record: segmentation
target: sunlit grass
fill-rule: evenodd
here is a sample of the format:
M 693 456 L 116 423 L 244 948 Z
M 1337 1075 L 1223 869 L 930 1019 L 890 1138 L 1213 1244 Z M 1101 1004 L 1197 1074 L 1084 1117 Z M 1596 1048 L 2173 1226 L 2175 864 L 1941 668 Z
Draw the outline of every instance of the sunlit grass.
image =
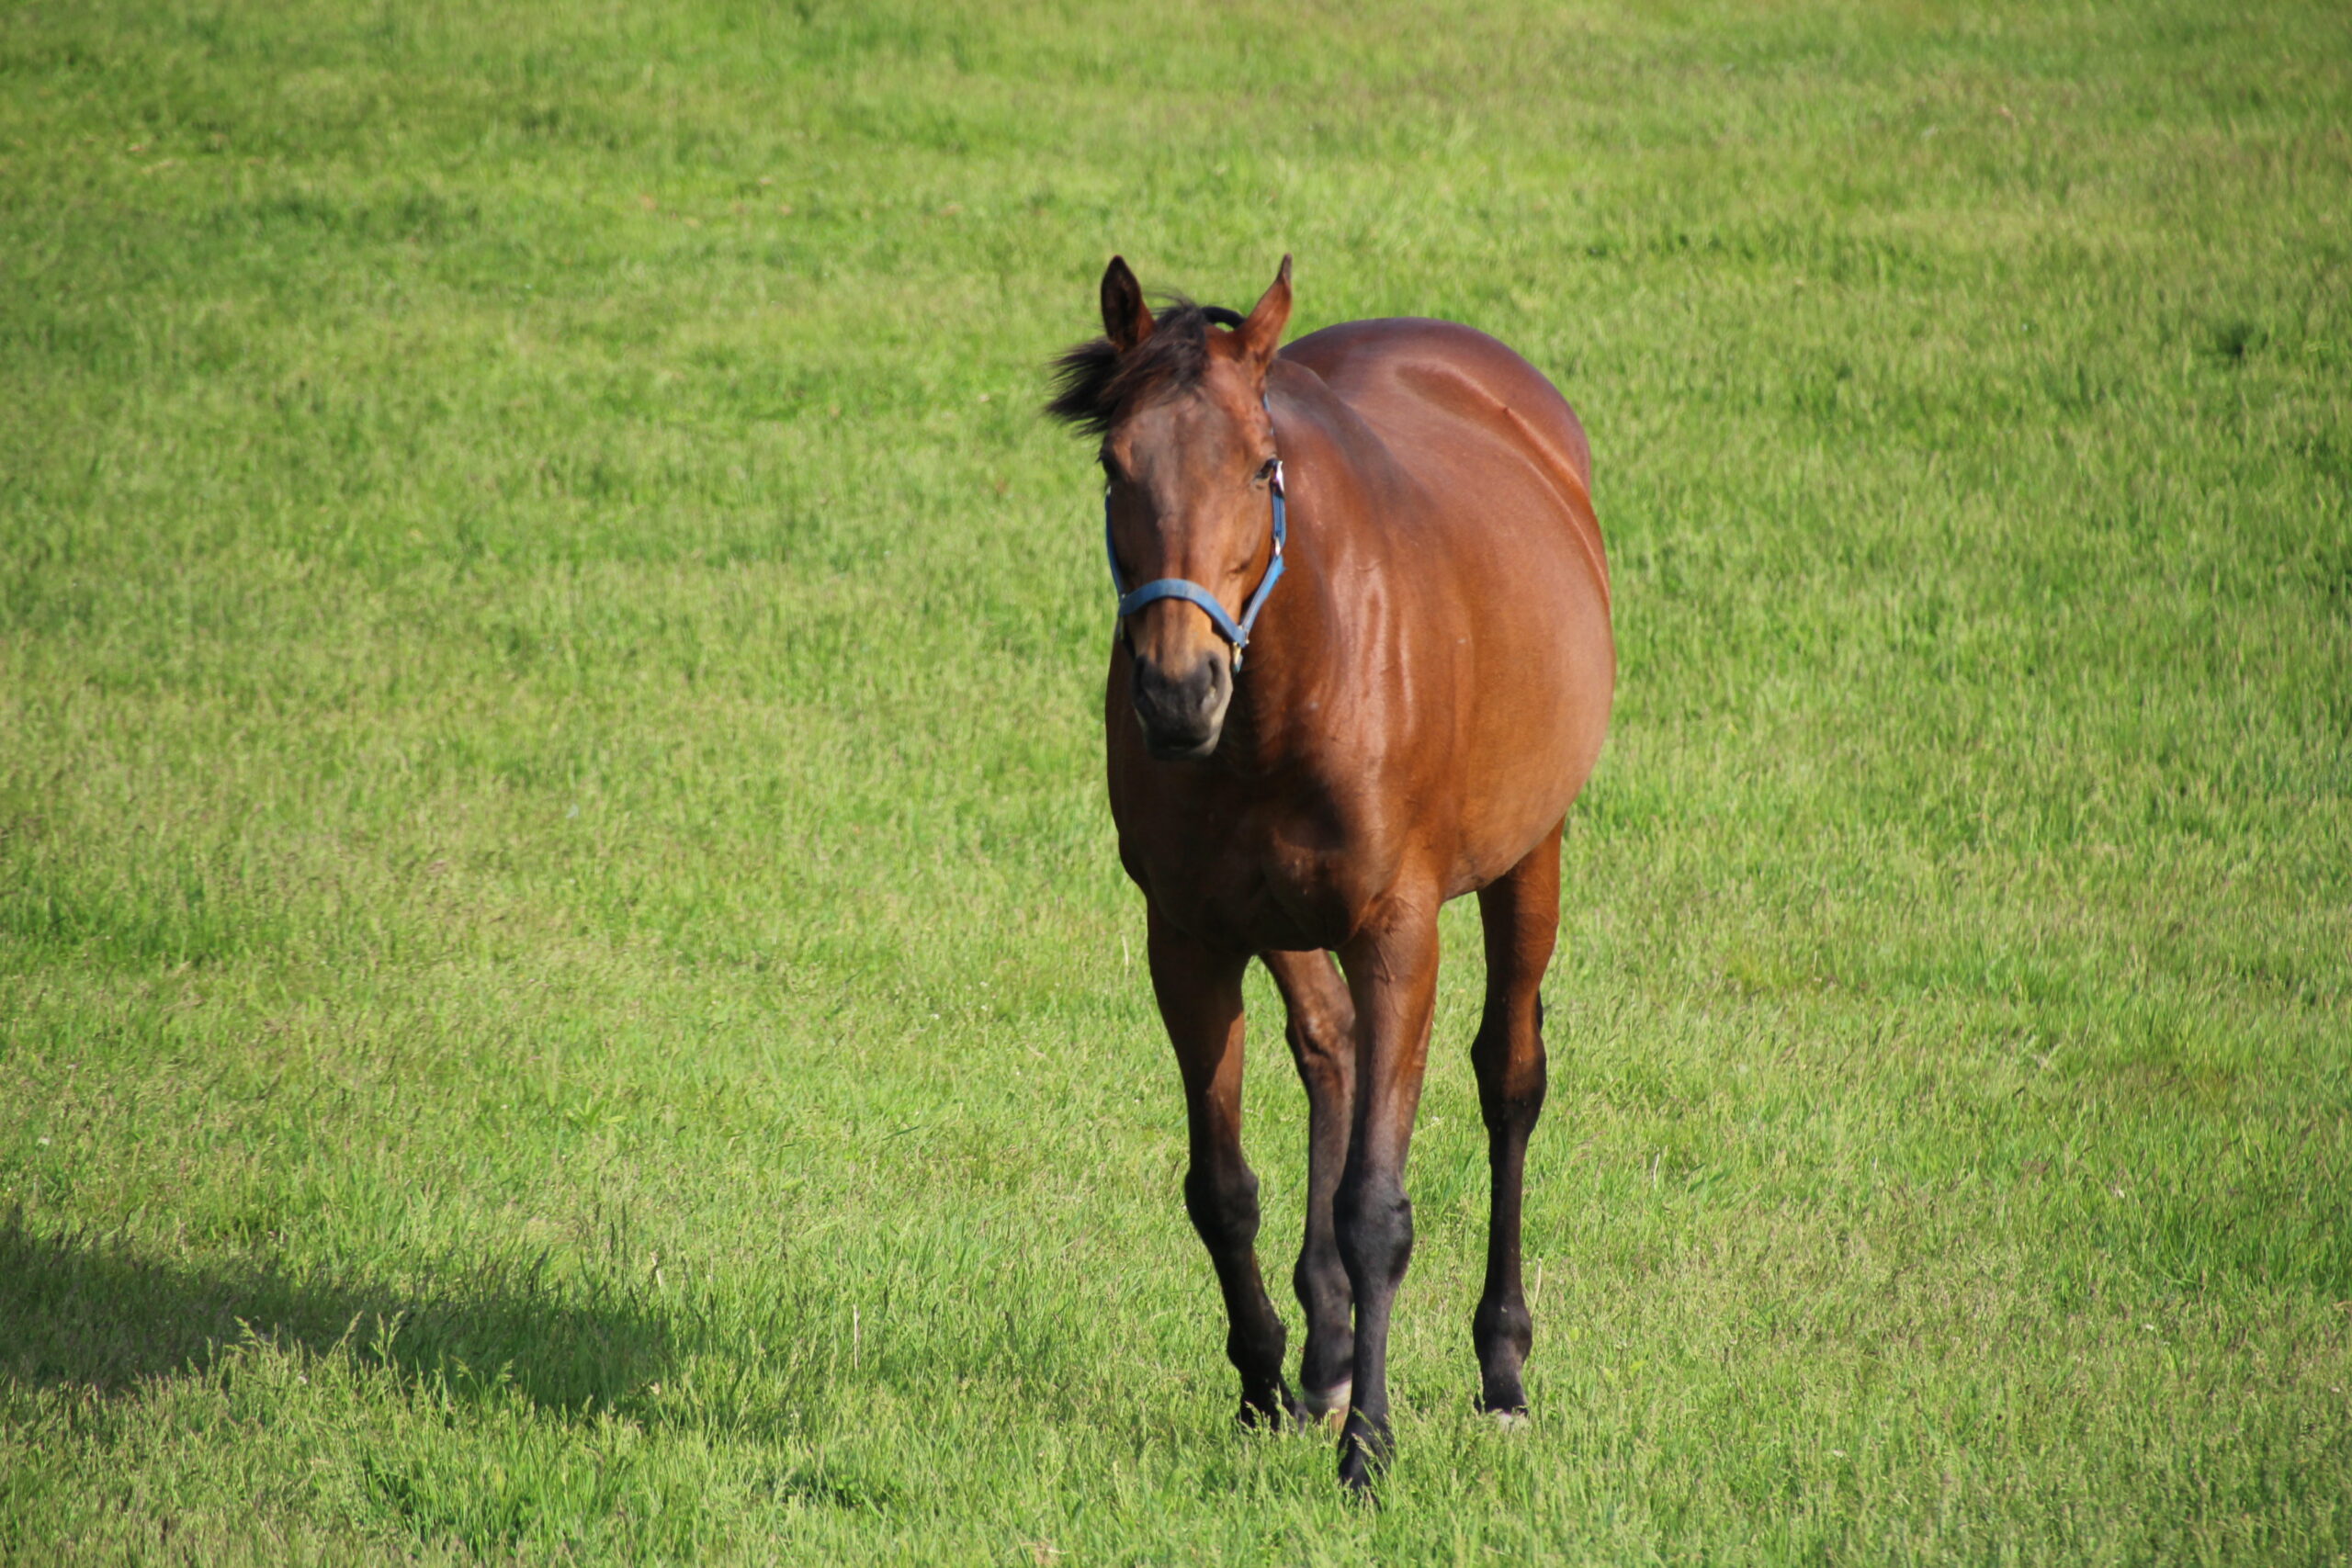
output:
M 2050 11 L 1502 7 L 1128 11 L 1065 6 L 264 7 L 119 5 L 0 15 L 0 1558 L 947 1561 L 2340 1561 L 2352 1547 L 2352 27 L 2329 7 Z M 1097 739 L 1107 605 L 1084 451 L 1036 416 L 1046 356 L 1091 329 L 1094 278 L 1115 249 L 1151 284 L 1242 304 L 1295 252 L 1299 330 L 1368 313 L 1436 313 L 1495 331 L 1555 377 L 1591 426 L 1624 674 L 1610 749 L 1569 834 L 1564 945 L 1548 987 L 1554 1092 L 1530 1162 L 1534 1428 L 1506 1441 L 1470 1416 L 1485 1156 L 1464 1052 L 1479 989 L 1473 916 L 1453 909 L 1436 1059 L 1410 1178 L 1422 1233 L 1394 1346 L 1403 1458 L 1377 1513 L 1339 1499 L 1325 1442 L 1238 1438 L 1214 1288 L 1181 1209 L 1181 1105 L 1140 968 L 1140 908 L 1113 861 Z M 1286 1274 L 1303 1177 L 1303 1108 L 1258 980 L 1250 1148 L 1266 1183 L 1268 1273 Z

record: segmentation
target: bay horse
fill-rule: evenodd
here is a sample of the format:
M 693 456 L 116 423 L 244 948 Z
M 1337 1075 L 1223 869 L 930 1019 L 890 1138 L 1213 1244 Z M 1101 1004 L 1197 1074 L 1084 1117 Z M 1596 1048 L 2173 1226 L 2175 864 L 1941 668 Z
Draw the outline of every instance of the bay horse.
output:
M 1394 1451 L 1385 1362 L 1391 1313 L 1414 1241 L 1405 1168 L 1432 1027 L 1442 903 L 1477 893 L 1487 968 L 1483 1013 L 1470 1050 L 1488 1141 L 1492 1185 L 1487 1272 L 1472 1326 L 1485 1412 L 1521 1417 L 1532 1325 L 1521 1286 L 1521 1221 L 1525 1150 L 1546 1092 L 1539 984 L 1555 944 L 1564 818 L 1597 761 L 1613 694 L 1615 660 L 1604 549 L 1589 495 L 1589 445 L 1572 409 L 1544 376 L 1498 341 L 1464 326 L 1423 318 L 1351 321 L 1279 345 L 1293 303 L 1289 256 L 1249 316 L 1179 299 L 1155 316 L 1124 259 L 1113 258 L 1099 286 L 1104 335 L 1062 355 L 1049 413 L 1101 438 L 1107 554 L 1118 602 L 1104 707 L 1109 790 L 1122 866 L 1146 897 L 1150 979 L 1187 1096 L 1190 1162 L 1183 1196 L 1222 1288 L 1245 1425 L 1293 1425 L 1340 1413 L 1340 1479 L 1362 1494 Z M 1255 1258 L 1259 1185 L 1240 1148 L 1244 970 L 1253 955 L 1269 968 L 1287 1010 L 1286 1036 L 1310 1101 L 1306 1240 L 1293 1279 L 1307 1327 L 1297 1396 L 1284 1378 L 1285 1336 Z

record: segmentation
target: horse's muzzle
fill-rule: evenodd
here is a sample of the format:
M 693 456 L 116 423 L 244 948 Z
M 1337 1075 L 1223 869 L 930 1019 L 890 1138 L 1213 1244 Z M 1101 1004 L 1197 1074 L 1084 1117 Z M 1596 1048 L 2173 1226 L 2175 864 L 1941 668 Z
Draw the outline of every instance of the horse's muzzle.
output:
M 1232 692 L 1232 664 L 1220 647 L 1216 653 L 1202 657 L 1180 675 L 1172 675 L 1139 657 L 1133 662 L 1132 702 L 1150 756 L 1161 761 L 1205 758 L 1216 750 Z

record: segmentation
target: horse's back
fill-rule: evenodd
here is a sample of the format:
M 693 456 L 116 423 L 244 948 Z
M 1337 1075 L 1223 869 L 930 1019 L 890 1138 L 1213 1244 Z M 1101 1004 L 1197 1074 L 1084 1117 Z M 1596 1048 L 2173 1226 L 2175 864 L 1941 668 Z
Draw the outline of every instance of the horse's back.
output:
M 1339 323 L 1298 339 L 1283 349 L 1283 357 L 1313 370 L 1341 400 L 1385 434 L 1410 434 L 1434 417 L 1494 428 L 1498 411 L 1516 417 L 1508 425 L 1565 466 L 1589 510 L 1590 453 L 1586 433 L 1572 408 L 1549 379 L 1508 345 L 1482 332 L 1458 323 L 1426 318 L 1385 318 Z

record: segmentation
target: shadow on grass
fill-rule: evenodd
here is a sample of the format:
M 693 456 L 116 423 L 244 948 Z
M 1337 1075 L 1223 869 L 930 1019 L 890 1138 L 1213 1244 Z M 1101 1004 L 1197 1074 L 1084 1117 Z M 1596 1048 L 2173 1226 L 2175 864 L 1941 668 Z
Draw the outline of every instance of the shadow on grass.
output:
M 0 1376 L 35 1386 L 77 1386 L 102 1393 L 120 1393 L 146 1380 L 208 1366 L 220 1349 L 254 1337 L 322 1354 L 342 1346 L 357 1360 L 413 1377 L 434 1377 L 454 1393 L 484 1394 L 509 1385 L 540 1406 L 570 1413 L 613 1407 L 661 1375 L 673 1349 L 662 1325 L 626 1298 L 587 1306 L 563 1300 L 535 1270 L 482 1266 L 446 1293 L 420 1295 L 289 1273 L 264 1265 L 191 1269 L 163 1263 L 85 1235 L 36 1235 L 13 1214 L 0 1218 Z

